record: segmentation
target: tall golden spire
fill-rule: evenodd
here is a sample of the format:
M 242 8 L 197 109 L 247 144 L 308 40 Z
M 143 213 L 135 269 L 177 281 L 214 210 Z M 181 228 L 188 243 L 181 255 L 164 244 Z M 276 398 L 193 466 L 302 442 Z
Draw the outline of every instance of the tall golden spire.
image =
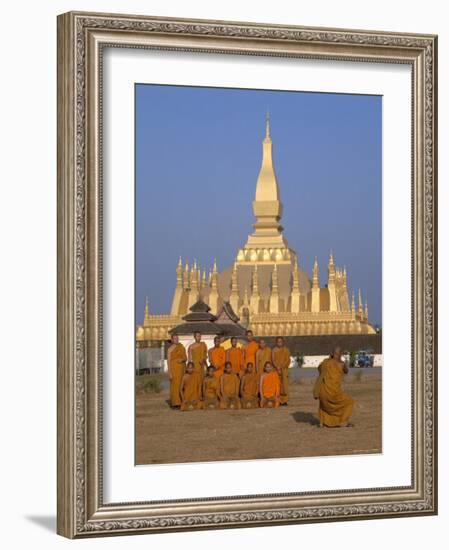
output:
M 214 260 L 213 269 L 211 273 L 210 279 L 210 283 L 209 302 L 208 304 L 213 314 L 217 314 L 218 310 L 218 300 L 219 296 L 218 293 L 218 274 L 216 260 Z
M 232 308 L 236 313 L 238 310 L 239 302 L 238 283 L 237 264 L 235 261 L 233 268 L 231 278 L 231 291 L 229 300 Z
M 279 313 L 279 300 L 278 281 L 278 277 L 277 264 L 275 263 L 273 268 L 272 277 L 271 292 L 269 302 L 269 309 L 270 313 Z
M 237 257 L 238 263 L 267 263 L 271 264 L 276 263 L 291 264 L 295 258 L 295 252 L 289 248 L 288 244 L 282 233 L 283 229 L 280 223 L 283 207 L 280 197 L 279 187 L 273 161 L 271 132 L 269 116 L 267 112 L 265 124 L 265 136 L 262 143 L 262 160 L 257 180 L 254 200 L 252 204 L 256 220 L 253 225 L 254 231 L 248 238 L 244 247 L 239 250 Z
M 182 288 L 182 275 L 183 271 L 182 264 L 182 259 L 180 256 L 179 261 L 176 270 L 176 287 L 178 288 Z
M 315 257 L 313 268 L 312 286 L 311 307 L 311 313 L 318 313 L 320 310 L 320 298 L 319 277 L 318 279 L 319 271 L 317 257 Z
M 313 268 L 313 273 L 312 284 L 313 288 L 318 288 L 319 286 L 319 281 L 318 277 L 319 271 L 317 257 L 315 257 Z
M 259 302 L 260 300 L 258 275 L 257 264 L 255 264 L 252 276 L 252 285 L 250 301 L 250 307 L 253 313 L 255 314 L 259 312 Z
M 186 260 L 184 271 L 184 277 L 183 282 L 184 290 L 188 290 L 190 287 L 190 274 L 189 265 L 187 261 Z

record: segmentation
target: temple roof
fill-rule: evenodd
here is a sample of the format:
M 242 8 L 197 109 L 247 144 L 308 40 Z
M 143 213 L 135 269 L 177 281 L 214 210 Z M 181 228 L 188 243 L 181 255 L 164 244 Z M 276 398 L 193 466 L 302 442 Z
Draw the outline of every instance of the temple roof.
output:
M 190 313 L 181 318 L 187 322 L 212 322 L 216 320 L 216 316 L 210 313 L 210 308 L 205 302 L 200 299 L 194 304 L 190 308 Z

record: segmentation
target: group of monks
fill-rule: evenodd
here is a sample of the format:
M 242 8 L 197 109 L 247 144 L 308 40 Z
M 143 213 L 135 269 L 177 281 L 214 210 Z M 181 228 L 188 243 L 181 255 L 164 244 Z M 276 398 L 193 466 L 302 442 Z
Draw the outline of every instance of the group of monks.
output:
M 187 349 L 180 343 L 177 335 L 173 335 L 171 344 L 167 352 L 168 369 L 170 381 L 170 407 L 184 411 L 202 409 L 274 408 L 287 405 L 289 395 L 288 372 L 291 359 L 289 350 L 282 337 L 278 337 L 273 348 L 268 347 L 264 339 L 255 340 L 252 331 L 248 330 L 246 334 L 246 344 L 239 348 L 236 337 L 231 338 L 231 347 L 226 350 L 222 347 L 220 337 L 215 337 L 213 346 L 209 351 L 199 332 L 194 333 L 194 341 Z M 320 427 L 351 427 L 349 420 L 352 414 L 354 403 L 352 397 L 342 391 L 343 376 L 348 373 L 348 368 L 342 359 L 342 350 L 337 346 L 330 355 L 318 367 L 318 375 L 313 390 L 313 397 L 319 401 L 319 419 Z
M 231 347 L 226 350 L 222 347 L 220 337 L 215 337 L 213 347 L 208 350 L 206 344 L 201 339 L 201 333 L 195 332 L 194 341 L 186 350 L 175 334 L 172 338 L 172 343 L 167 352 L 167 358 L 170 381 L 170 407 L 185 410 L 221 408 L 226 409 L 253 408 L 260 407 L 264 408 L 284 406 L 288 405 L 288 369 L 291 361 L 289 349 L 285 345 L 284 339 L 280 337 L 276 339 L 276 345 L 272 348 L 268 347 L 264 339 L 255 340 L 252 331 L 248 330 L 246 334 L 246 344 L 240 348 L 235 337 L 231 338 Z

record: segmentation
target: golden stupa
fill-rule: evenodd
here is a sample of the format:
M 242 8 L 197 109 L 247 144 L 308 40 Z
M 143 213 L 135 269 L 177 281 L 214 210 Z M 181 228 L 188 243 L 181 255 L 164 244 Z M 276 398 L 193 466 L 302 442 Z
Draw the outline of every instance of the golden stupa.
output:
M 283 207 L 273 161 L 270 122 L 267 115 L 261 167 L 257 182 L 253 210 L 256 221 L 246 243 L 237 253 L 233 266 L 219 272 L 215 261 L 208 275 L 196 263 L 183 265 L 181 258 L 176 269 L 176 282 L 170 315 L 151 315 L 146 301 L 143 324 L 137 327 L 136 339 L 141 342 L 168 339 L 170 330 L 181 323 L 182 319 L 199 299 L 208 304 L 211 313 L 217 315 L 226 301 L 240 318 L 240 322 L 251 329 L 256 336 L 287 336 L 353 334 L 376 334 L 375 328 L 368 322 L 368 306 L 363 304 L 360 289 L 356 308 L 354 292 L 349 300 L 346 270 L 336 266 L 331 252 L 327 268 L 328 273 L 327 286 L 319 287 L 318 264 L 316 258 L 313 266 L 312 279 L 300 268 L 297 253 L 289 246 L 280 223 Z

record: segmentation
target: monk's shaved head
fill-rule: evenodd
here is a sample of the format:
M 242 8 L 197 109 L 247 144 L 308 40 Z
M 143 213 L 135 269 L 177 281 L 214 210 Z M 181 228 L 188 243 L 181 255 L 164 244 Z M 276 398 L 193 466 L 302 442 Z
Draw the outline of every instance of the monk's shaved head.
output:
M 332 357 L 333 357 L 338 360 L 340 359 L 342 354 L 342 350 L 340 346 L 335 346 L 332 353 Z

